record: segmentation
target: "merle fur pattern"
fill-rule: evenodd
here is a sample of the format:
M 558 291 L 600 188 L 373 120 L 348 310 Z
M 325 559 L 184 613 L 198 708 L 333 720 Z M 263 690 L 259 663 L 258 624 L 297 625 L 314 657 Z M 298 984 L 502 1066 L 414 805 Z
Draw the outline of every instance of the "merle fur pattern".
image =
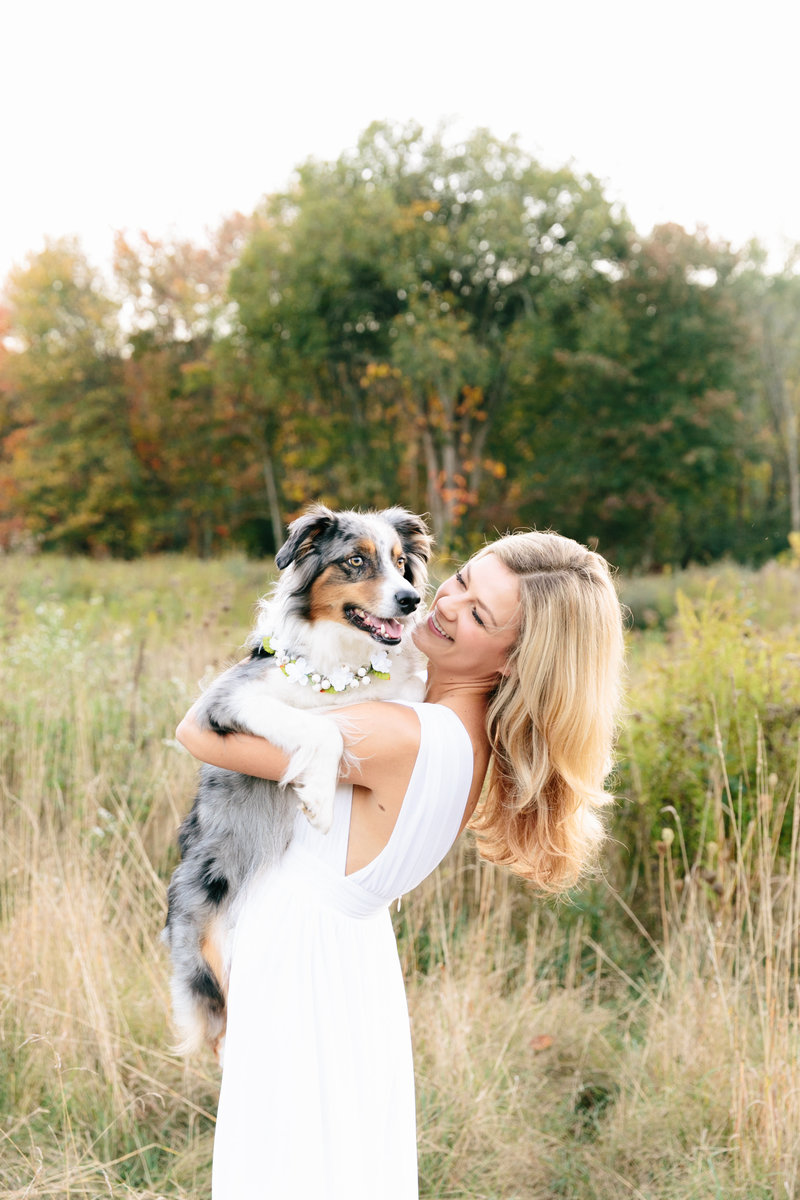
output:
M 222 734 L 235 730 L 263 735 L 290 753 L 290 766 L 280 784 L 206 765 L 201 768 L 197 795 L 177 837 L 182 858 L 170 881 L 165 939 L 171 954 L 173 1011 L 184 1053 L 207 1041 L 218 1053 L 225 1028 L 225 945 L 236 901 L 255 872 L 278 862 L 290 843 L 298 805 L 322 832 L 329 827 L 343 744 L 337 724 L 322 718 L 319 709 L 376 698 L 422 699 L 421 662 L 407 635 L 420 616 L 415 612 L 424 592 L 431 541 L 422 519 L 397 507 L 380 513 L 335 512 L 318 505 L 290 525 L 288 538 L 275 557 L 282 574 L 272 594 L 261 602 L 258 619 L 249 640 L 251 656 L 225 672 L 203 694 L 195 717 L 199 724 Z M 326 570 L 335 581 L 337 599 L 360 587 L 356 595 L 377 595 L 381 610 L 374 615 L 404 629 L 402 652 L 393 661 L 390 680 L 372 679 L 370 688 L 327 694 L 290 682 L 263 647 L 264 636 L 278 634 L 282 642 L 326 673 L 342 663 L 365 664 L 380 641 L 372 628 L 357 627 L 341 613 L 314 620 L 315 584 Z M 399 541 L 405 561 L 398 567 L 391 550 Z

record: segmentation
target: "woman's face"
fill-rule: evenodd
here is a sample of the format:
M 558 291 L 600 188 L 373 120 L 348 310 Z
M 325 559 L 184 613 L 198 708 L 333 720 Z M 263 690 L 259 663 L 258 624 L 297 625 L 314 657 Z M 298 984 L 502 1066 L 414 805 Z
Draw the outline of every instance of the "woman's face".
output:
M 490 553 L 468 563 L 438 589 L 425 622 L 418 626 L 413 635 L 414 642 L 433 664 L 447 669 L 449 674 L 464 680 L 493 681 L 503 669 L 518 632 L 520 595 L 517 577 Z

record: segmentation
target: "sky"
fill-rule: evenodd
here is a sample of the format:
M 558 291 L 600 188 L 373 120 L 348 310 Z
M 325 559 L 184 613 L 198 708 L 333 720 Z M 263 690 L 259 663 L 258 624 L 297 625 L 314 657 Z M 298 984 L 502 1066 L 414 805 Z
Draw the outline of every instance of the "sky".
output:
M 522 146 L 549 167 L 565 165 L 601 178 L 608 197 L 622 202 L 640 233 L 665 220 L 701 227 L 739 247 L 754 235 L 767 246 L 776 269 L 800 237 L 800 160 L 797 135 L 800 14 L 798 0 L 559 0 L 485 0 L 480 1 L 284 0 L 136 0 L 20 0 L 4 14 L 0 55 L 3 173 L 0 189 L 0 281 L 49 237 L 75 235 L 96 265 L 107 269 L 115 230 L 199 239 L 232 211 L 251 212 L 264 194 L 285 188 L 295 167 L 308 158 L 336 159 L 374 119 L 415 120 L 431 131 L 448 119 L 454 138 L 483 125 L 502 139 L 516 133 Z

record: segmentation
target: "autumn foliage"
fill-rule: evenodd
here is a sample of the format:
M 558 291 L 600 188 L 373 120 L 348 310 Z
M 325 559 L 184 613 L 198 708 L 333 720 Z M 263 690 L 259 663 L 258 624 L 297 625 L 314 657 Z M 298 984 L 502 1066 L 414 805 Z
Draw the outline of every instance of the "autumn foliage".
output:
M 253 216 L 233 216 L 202 245 L 118 236 L 111 280 L 100 278 L 74 240 L 54 241 L 11 273 L 0 318 L 0 548 L 26 546 L 125 556 L 183 548 L 206 556 L 236 544 L 255 554 L 274 551 L 286 522 L 311 498 L 349 507 L 401 502 L 429 514 L 441 547 L 462 550 L 480 543 L 486 532 L 521 526 L 550 527 L 594 543 L 619 564 L 656 567 L 729 555 L 759 560 L 782 548 L 800 521 L 797 442 L 800 399 L 799 280 L 791 270 L 770 276 L 753 246 L 742 252 L 670 224 L 641 237 L 593 178 L 544 168 L 518 147 L 480 131 L 456 147 L 416 128 L 376 125 L 334 163 L 306 162 L 287 193 L 269 197 Z

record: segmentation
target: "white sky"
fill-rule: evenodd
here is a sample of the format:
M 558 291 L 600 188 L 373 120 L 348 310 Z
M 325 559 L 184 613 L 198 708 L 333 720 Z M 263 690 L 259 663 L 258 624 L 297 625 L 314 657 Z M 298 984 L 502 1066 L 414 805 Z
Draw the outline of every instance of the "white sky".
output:
M 604 179 L 608 196 L 622 201 L 640 232 L 665 219 L 707 228 L 738 246 L 755 234 L 772 249 L 776 266 L 789 242 L 800 242 L 800 159 L 798 152 L 800 5 L 797 0 L 535 0 L 406 0 L 390 4 L 380 0 L 219 0 L 15 0 L 3 16 L 0 53 L 3 182 L 0 186 L 0 280 L 48 235 L 77 234 L 95 263 L 108 263 L 114 229 L 197 237 L 233 210 L 251 211 L 263 194 L 285 186 L 293 167 L 309 156 L 333 160 L 373 119 L 418 120 L 429 130 L 449 115 L 460 133 L 484 125 L 500 137 L 518 133 L 523 146 L 551 167 L 569 162 Z

